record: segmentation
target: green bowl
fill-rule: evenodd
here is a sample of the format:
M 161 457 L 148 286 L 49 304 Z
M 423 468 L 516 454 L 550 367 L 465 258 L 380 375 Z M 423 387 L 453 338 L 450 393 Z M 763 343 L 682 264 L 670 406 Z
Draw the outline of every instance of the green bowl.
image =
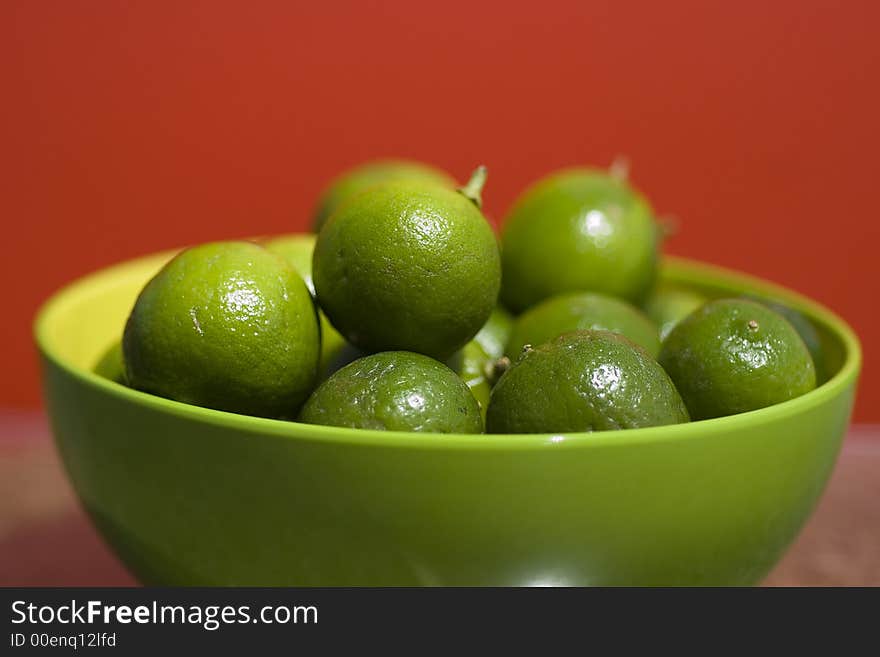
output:
M 680 259 L 666 259 L 662 278 L 715 296 L 745 293 L 772 295 L 802 311 L 818 328 L 832 377 L 810 394 L 766 409 L 690 424 L 611 432 L 556 435 L 436 435 L 343 429 L 250 417 L 191 406 L 132 390 L 92 373 L 96 363 L 119 336 L 139 289 L 170 255 L 161 254 L 112 267 L 73 283 L 46 303 L 35 322 L 48 412 L 59 450 L 79 498 L 110 545 L 142 582 L 157 585 L 743 585 L 758 583 L 782 555 L 814 508 L 832 469 L 849 420 L 860 363 L 859 341 L 844 321 L 816 303 L 755 278 Z

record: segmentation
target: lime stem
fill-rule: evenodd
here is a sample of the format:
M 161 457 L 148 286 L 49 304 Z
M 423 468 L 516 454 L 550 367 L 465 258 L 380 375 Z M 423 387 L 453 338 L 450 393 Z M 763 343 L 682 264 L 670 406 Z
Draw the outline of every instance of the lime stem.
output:
M 458 191 L 472 201 L 478 208 L 482 209 L 482 202 L 481 193 L 487 179 L 488 171 L 486 165 L 480 165 L 475 170 L 471 176 L 470 180 L 463 186 L 458 188 Z
M 510 358 L 503 356 L 496 360 L 487 362 L 484 368 L 484 374 L 487 380 L 493 385 L 511 366 Z
M 628 158 L 619 154 L 613 160 L 609 168 L 609 175 L 613 178 L 622 182 L 628 181 L 630 170 L 630 162 Z
M 657 219 L 657 227 L 659 236 L 661 241 L 678 233 L 680 223 L 678 217 L 671 215 L 665 215 Z

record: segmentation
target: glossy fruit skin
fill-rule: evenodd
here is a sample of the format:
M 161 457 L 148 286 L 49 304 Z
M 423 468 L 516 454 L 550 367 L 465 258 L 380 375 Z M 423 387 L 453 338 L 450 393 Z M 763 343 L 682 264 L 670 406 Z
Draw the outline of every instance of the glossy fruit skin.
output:
M 142 290 L 126 324 L 122 345 L 127 379 L 131 387 L 165 397 L 205 407 L 267 417 L 294 417 L 315 383 L 319 354 L 319 327 L 313 304 L 304 280 L 280 257 L 250 242 L 217 242 L 187 249 L 170 261 Z
M 314 212 L 313 229 L 315 233 L 319 232 L 328 218 L 341 204 L 374 186 L 390 182 L 411 180 L 438 185 L 450 189 L 455 189 L 457 184 L 454 178 L 446 172 L 424 163 L 407 160 L 389 159 L 368 162 L 355 167 L 343 173 L 332 181 L 322 193 Z
M 555 294 L 572 291 L 593 291 L 619 297 L 638 305 L 646 298 L 654 283 L 657 268 L 658 232 L 649 203 L 626 182 L 599 170 L 576 168 L 556 172 L 536 182 L 519 197 L 505 219 L 502 230 L 503 285 L 500 300 L 512 311 L 519 312 Z
M 648 427 L 688 422 L 689 418 L 684 403 L 666 373 L 644 350 L 619 334 L 606 331 L 574 331 L 525 352 L 497 382 L 491 394 L 486 423 L 488 433 L 540 433 L 578 431 L 599 431 Z
M 480 405 L 481 413 L 484 420 L 494 378 L 490 377 L 492 362 L 504 356 L 504 347 L 508 340 L 513 326 L 513 320 L 509 313 L 499 306 L 492 311 L 489 319 L 472 340 L 447 360 L 446 364 L 463 379 Z
M 815 388 L 815 367 L 806 346 L 792 325 L 781 315 L 761 304 L 742 299 L 718 299 L 704 305 L 674 327 L 663 344 L 658 359 L 675 383 L 694 420 L 715 418 L 763 408 L 800 396 Z
M 481 345 L 474 339 L 469 342 L 446 361 L 446 365 L 464 381 L 479 404 L 481 416 L 485 420 L 491 389 L 491 384 L 486 370 L 487 364 L 493 360 L 485 351 Z
M 482 415 L 484 419 L 492 384 L 487 374 L 487 368 L 492 361 L 503 356 L 503 347 L 509 336 L 513 320 L 507 312 L 499 307 L 494 310 L 485 325 L 472 340 L 446 360 L 446 365 L 456 373 L 468 386 L 480 405 Z M 322 380 L 357 359 L 370 354 L 346 343 L 322 369 Z
M 41 359 L 46 407 L 58 451 L 79 500 L 112 550 L 141 582 L 157 586 L 240 585 L 269 586 L 519 586 L 539 584 L 582 586 L 753 585 L 759 583 L 784 553 L 817 504 L 847 429 L 862 360 L 857 337 L 842 319 L 813 301 L 753 277 L 678 258 L 664 258 L 663 279 L 719 297 L 761 292 L 781 300 L 804 313 L 822 334 L 832 379 L 806 396 L 759 411 L 715 420 L 619 432 L 478 436 L 392 433 L 319 426 L 219 412 L 145 394 L 91 373 L 95 363 L 119 335 L 140 289 L 169 258 L 165 253 L 120 264 L 87 276 L 55 294 L 41 309 L 34 326 Z
M 513 327 L 514 320 L 510 314 L 499 305 L 492 312 L 488 320 L 472 340 L 477 343 L 488 358 L 497 359 L 504 355 L 505 347 L 509 340 Z
M 501 274 L 498 246 L 493 231 L 476 206 L 464 195 L 435 186 L 412 183 L 391 183 L 370 189 L 339 209 L 327 222 L 318 237 L 313 260 L 313 278 L 319 303 L 336 329 L 352 343 L 370 352 L 396 350 L 416 351 L 444 361 L 476 335 L 496 306 Z
M 314 298 L 314 287 L 312 277 L 312 259 L 316 238 L 314 234 L 292 234 L 271 238 L 263 242 L 264 247 L 285 259 L 303 278 Z M 331 369 L 334 363 L 339 361 L 346 349 L 347 344 L 345 340 L 331 324 L 324 313 L 315 304 L 320 323 L 321 341 L 321 356 L 319 370 L 319 379 L 322 380 L 332 373 Z
M 373 354 L 355 361 L 339 370 L 317 388 L 303 407 L 299 420 L 305 423 L 361 429 L 439 433 L 481 433 L 483 428 L 479 406 L 467 386 L 452 370 L 432 358 L 411 352 L 398 351 Z
M 761 303 L 784 317 L 790 322 L 806 345 L 812 358 L 816 372 L 816 379 L 817 385 L 823 383 L 827 378 L 827 368 L 825 364 L 825 358 L 820 337 L 815 327 L 803 314 L 787 305 L 773 299 L 747 295 L 745 298 Z
M 656 291 L 645 305 L 645 313 L 658 327 L 660 341 L 665 340 L 672 328 L 685 317 L 708 301 L 705 296 L 697 292 L 681 288 L 666 287 Z
M 505 353 L 512 359 L 517 358 L 525 345 L 536 346 L 550 341 L 562 334 L 578 330 L 604 330 L 618 333 L 639 345 L 655 358 L 659 352 L 660 345 L 657 326 L 635 307 L 619 299 L 596 293 L 565 293 L 551 297 L 532 307 L 515 320 Z

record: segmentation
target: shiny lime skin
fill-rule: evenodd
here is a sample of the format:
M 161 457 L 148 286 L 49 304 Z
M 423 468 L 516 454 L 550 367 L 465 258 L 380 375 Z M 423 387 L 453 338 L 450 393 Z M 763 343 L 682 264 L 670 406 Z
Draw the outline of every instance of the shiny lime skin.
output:
M 446 365 L 460 377 L 468 387 L 479 405 L 481 415 L 484 420 L 491 390 L 491 385 L 486 367 L 493 359 L 488 355 L 480 344 L 474 339 L 469 342 L 461 349 L 446 361 Z
M 322 193 L 314 212 L 313 229 L 318 233 L 330 215 L 343 203 L 372 187 L 389 182 L 412 180 L 441 186 L 453 190 L 457 185 L 455 179 L 446 172 L 426 164 L 414 161 L 389 159 L 369 162 L 350 169 L 334 179 Z
M 486 323 L 476 336 L 446 361 L 446 365 L 463 379 L 480 405 L 481 411 L 484 418 L 491 388 L 491 383 L 487 368 L 495 360 L 503 355 L 503 347 L 507 340 L 512 326 L 512 319 L 508 313 L 500 308 L 496 308 Z M 322 374 L 324 378 L 351 362 L 369 354 L 347 343 L 327 364 Z
M 740 415 L 679 425 L 609 432 L 502 435 L 429 435 L 336 428 L 244 416 L 187 405 L 130 389 L 92 373 L 93 365 L 120 334 L 139 290 L 169 257 L 162 254 L 109 268 L 78 281 L 56 294 L 39 312 L 35 328 L 42 364 L 46 407 L 61 458 L 80 501 L 113 550 L 142 582 L 157 585 L 740 585 L 758 583 L 783 554 L 813 510 L 831 472 L 849 420 L 861 360 L 859 342 L 845 321 L 810 300 L 752 277 L 676 258 L 664 258 L 663 280 L 713 297 L 757 293 L 769 295 L 800 311 L 817 327 L 828 362 L 830 381 L 808 394 L 775 406 Z
M 625 182 L 599 170 L 578 168 L 559 171 L 536 182 L 519 197 L 505 219 L 502 231 L 503 282 L 501 298 L 505 306 L 517 313 L 555 294 L 572 291 L 593 291 L 619 297 L 638 304 L 646 298 L 654 283 L 657 265 L 658 233 L 648 201 Z
M 645 313 L 658 326 L 660 342 L 664 340 L 675 325 L 685 317 L 708 301 L 703 295 L 687 289 L 669 288 L 664 288 L 656 291 L 645 305 Z
M 771 299 L 754 296 L 746 296 L 749 298 L 765 305 L 786 318 L 796 330 L 807 347 L 813 360 L 816 373 L 817 384 L 822 383 L 827 379 L 824 354 L 822 348 L 821 339 L 817 330 L 807 318 L 800 312 L 783 303 Z
M 266 248 L 282 257 L 302 276 L 312 295 L 314 295 L 314 287 L 312 279 L 312 259 L 316 237 L 312 234 L 291 234 L 268 239 L 262 243 Z M 331 324 L 324 313 L 317 309 L 320 322 L 321 336 L 321 356 L 319 370 L 319 379 L 324 380 L 330 373 L 334 363 L 338 361 L 346 350 L 347 344 L 345 340 Z
M 644 348 L 655 359 L 660 347 L 657 327 L 640 311 L 630 304 L 616 298 L 594 293 L 566 293 L 551 297 L 532 307 L 516 319 L 507 346 L 506 353 L 511 358 L 517 358 L 525 345 L 536 346 L 550 341 L 564 333 L 586 329 L 611 331 L 622 335 Z
M 340 208 L 325 225 L 317 239 L 313 260 L 313 276 L 318 302 L 336 329 L 355 345 L 372 352 L 394 350 L 415 351 L 444 361 L 471 339 L 487 321 L 496 304 L 501 274 L 498 247 L 493 231 L 475 204 L 462 194 L 436 186 L 413 183 L 390 183 L 373 188 Z
M 705 304 L 674 327 L 663 344 L 659 359 L 680 392 L 693 419 L 706 419 L 725 416 L 763 408 L 795 398 L 815 388 L 815 368 L 809 353 L 803 341 L 789 322 L 779 314 L 763 305 L 743 299 L 720 299 Z
M 512 330 L 513 320 L 509 313 L 500 307 L 496 307 L 485 324 L 473 339 L 447 361 L 447 365 L 463 379 L 480 405 L 481 413 L 484 420 L 494 377 L 490 377 L 492 363 L 504 355 L 504 347 Z
M 187 249 L 170 261 L 140 292 L 126 324 L 122 343 L 127 382 L 134 388 L 182 402 L 251 415 L 274 417 L 294 417 L 315 383 L 319 354 L 319 328 L 313 303 L 303 279 L 282 258 L 251 242 L 217 242 Z
M 354 361 L 336 372 L 316 389 L 303 407 L 299 419 L 304 423 L 372 430 L 441 433 L 481 433 L 483 428 L 479 407 L 468 387 L 450 368 L 431 358 L 418 353 L 398 351 L 377 353 Z
M 650 427 L 688 422 L 689 418 L 685 405 L 666 373 L 645 351 L 622 335 L 608 331 L 581 330 L 564 334 L 551 341 L 526 350 L 501 377 L 492 390 L 487 413 L 486 428 L 491 433 L 589 432 Z
M 513 329 L 513 319 L 507 311 L 500 307 L 496 307 L 492 312 L 488 320 L 472 340 L 477 343 L 488 358 L 497 359 L 504 355 L 504 351 Z

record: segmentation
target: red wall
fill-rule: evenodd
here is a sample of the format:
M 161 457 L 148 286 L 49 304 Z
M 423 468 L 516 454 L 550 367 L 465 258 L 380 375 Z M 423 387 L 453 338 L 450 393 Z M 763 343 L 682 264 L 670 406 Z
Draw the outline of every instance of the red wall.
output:
M 90 2 L 7 0 L 0 5 L 0 208 L 3 224 L 0 406 L 33 406 L 40 402 L 29 323 L 41 299 L 70 279 L 115 261 L 167 247 L 218 238 L 303 229 L 319 187 L 340 168 L 373 156 L 395 154 L 431 160 L 463 177 L 479 162 L 490 165 L 487 212 L 499 218 L 525 183 L 553 168 L 574 163 L 607 163 L 619 152 L 632 158 L 634 181 L 651 197 L 660 212 L 678 215 L 683 228 L 668 249 L 766 276 L 817 298 L 850 319 L 864 340 L 866 359 L 857 418 L 880 422 L 880 324 L 877 309 L 879 222 L 875 215 L 880 119 L 880 2 L 795 0 L 726 2 L 686 1 L 411 2 Z

